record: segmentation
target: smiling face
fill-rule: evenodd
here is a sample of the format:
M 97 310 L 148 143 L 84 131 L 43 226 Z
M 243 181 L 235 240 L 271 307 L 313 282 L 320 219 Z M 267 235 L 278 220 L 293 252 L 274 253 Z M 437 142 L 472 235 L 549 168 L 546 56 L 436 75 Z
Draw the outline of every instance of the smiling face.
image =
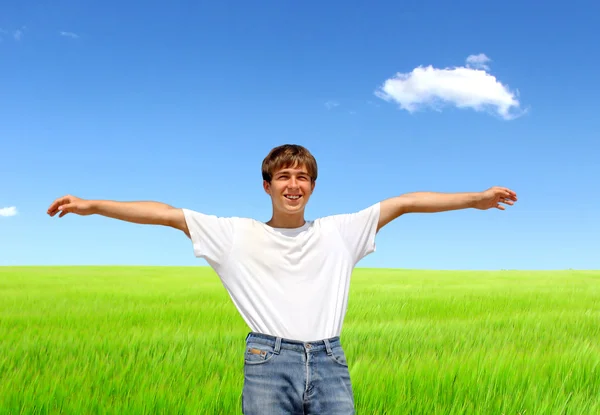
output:
M 303 165 L 281 168 L 273 174 L 271 182 L 263 181 L 264 190 L 271 196 L 274 212 L 274 216 L 282 215 L 286 216 L 299 214 L 303 216 L 305 207 L 314 189 L 315 184 L 310 175 L 307 168 Z
M 294 228 L 301 227 L 304 223 L 304 209 L 314 189 L 318 174 L 317 164 L 313 155 L 303 146 L 294 144 L 285 144 L 272 149 L 263 161 L 262 166 L 263 187 L 266 193 L 270 195 L 272 200 L 273 214 L 267 225 L 278 228 Z

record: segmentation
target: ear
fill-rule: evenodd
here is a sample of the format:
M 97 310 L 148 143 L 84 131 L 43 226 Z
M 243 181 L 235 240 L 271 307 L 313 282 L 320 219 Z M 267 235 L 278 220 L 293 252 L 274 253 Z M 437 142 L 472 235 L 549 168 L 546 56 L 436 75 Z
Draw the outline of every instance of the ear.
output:
M 263 187 L 266 193 L 270 195 L 271 193 L 270 183 L 265 180 L 263 180 Z
M 312 181 L 311 188 L 311 193 L 312 195 L 312 191 L 313 193 L 316 185 L 316 181 Z

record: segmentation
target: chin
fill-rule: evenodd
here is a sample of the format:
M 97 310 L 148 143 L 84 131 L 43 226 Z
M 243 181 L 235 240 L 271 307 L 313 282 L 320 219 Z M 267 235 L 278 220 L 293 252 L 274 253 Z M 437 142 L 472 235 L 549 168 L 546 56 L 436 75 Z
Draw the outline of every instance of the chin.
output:
M 282 210 L 289 212 L 296 212 L 304 210 L 305 206 L 305 204 L 300 204 L 296 206 L 283 205 L 281 208 L 282 208 Z

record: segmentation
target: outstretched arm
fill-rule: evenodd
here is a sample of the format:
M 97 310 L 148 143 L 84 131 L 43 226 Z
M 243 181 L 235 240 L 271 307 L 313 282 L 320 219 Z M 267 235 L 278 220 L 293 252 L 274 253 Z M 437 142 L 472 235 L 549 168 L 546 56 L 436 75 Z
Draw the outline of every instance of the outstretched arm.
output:
M 69 195 L 56 199 L 47 210 L 48 215 L 55 216 L 60 210 L 59 219 L 67 214 L 72 213 L 83 216 L 88 215 L 97 214 L 108 217 L 139 224 L 150 224 L 167 226 L 182 230 L 189 238 L 190 234 L 182 210 L 163 203 L 150 201 L 128 202 L 121 202 L 106 200 L 86 200 Z
M 377 231 L 393 220 L 405 213 L 431 213 L 470 208 L 474 208 L 482 210 L 493 208 L 505 210 L 505 207 L 499 203 L 513 205 L 517 200 L 517 196 L 515 192 L 507 188 L 496 186 L 482 192 L 449 193 L 421 192 L 408 193 L 382 201 L 380 207 L 380 216 Z

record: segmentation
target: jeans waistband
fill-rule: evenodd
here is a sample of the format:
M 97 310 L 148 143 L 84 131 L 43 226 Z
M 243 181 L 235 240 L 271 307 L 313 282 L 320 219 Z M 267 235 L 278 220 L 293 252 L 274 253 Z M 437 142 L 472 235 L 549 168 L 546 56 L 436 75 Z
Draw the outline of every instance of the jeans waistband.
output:
M 264 333 L 250 332 L 246 338 L 246 342 L 250 341 L 263 344 L 268 345 L 274 348 L 274 351 L 277 355 L 281 349 L 288 349 L 302 351 L 317 351 L 326 350 L 328 354 L 331 354 L 331 347 L 341 346 L 340 337 L 336 336 L 331 338 L 314 341 L 305 342 L 297 340 L 292 340 L 265 334 Z

